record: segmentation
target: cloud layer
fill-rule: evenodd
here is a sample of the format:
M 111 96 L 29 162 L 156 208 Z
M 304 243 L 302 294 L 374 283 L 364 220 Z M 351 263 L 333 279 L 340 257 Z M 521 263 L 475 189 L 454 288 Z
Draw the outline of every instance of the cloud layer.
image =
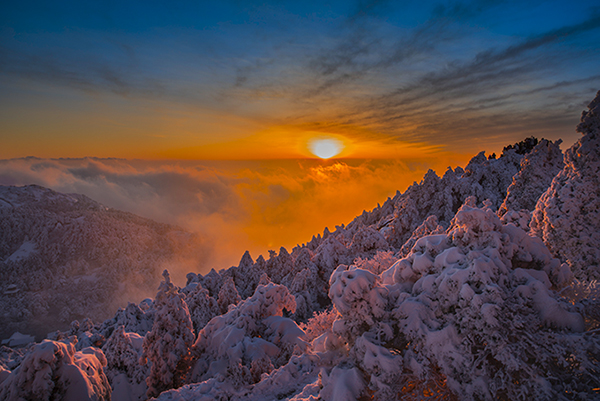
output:
M 151 162 L 116 159 L 49 159 L 25 158 L 0 161 L 0 185 L 19 185 L 38 184 L 64 193 L 82 193 L 107 206 L 127 211 L 162 222 L 178 225 L 188 230 L 199 233 L 207 259 L 197 262 L 196 269 L 205 273 L 213 267 L 218 269 L 236 265 L 245 250 L 249 248 L 254 258 L 270 249 L 278 250 L 281 245 L 289 248 L 308 241 L 327 227 L 334 229 L 335 225 L 346 224 L 365 209 L 371 209 L 399 190 L 403 190 L 415 180 L 420 180 L 427 168 L 434 167 L 443 172 L 448 165 L 456 165 L 458 161 L 447 158 L 439 161 L 434 165 L 423 160 L 414 160 L 410 163 L 389 160 L 383 161 L 334 161 L 296 160 L 281 161 L 200 163 L 194 162 Z

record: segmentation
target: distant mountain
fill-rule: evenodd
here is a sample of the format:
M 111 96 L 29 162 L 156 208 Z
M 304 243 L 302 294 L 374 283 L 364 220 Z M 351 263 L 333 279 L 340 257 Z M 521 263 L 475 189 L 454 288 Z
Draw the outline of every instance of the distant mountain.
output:
M 189 254 L 193 249 L 195 237 L 179 228 L 159 223 L 128 213 L 108 208 L 82 195 L 74 194 L 63 194 L 35 185 L 21 187 L 0 186 L 0 309 L 2 316 L 0 338 L 7 338 L 16 330 L 44 338 L 48 332 L 67 327 L 73 320 L 88 317 L 100 322 L 113 315 L 119 306 L 125 306 L 128 300 L 155 293 L 164 264 L 183 254 Z
M 442 177 L 430 170 L 421 181 L 332 232 L 327 229 L 306 244 L 253 260 L 247 251 L 237 266 L 203 275 L 189 272 L 185 288 L 174 286 L 166 269 L 155 299 L 131 304 L 100 324 L 86 319 L 24 351 L 0 348 L 0 400 L 27 398 L 106 400 L 144 400 L 155 397 L 159 400 L 424 400 L 586 400 L 600 397 L 600 266 L 600 91 L 576 128 L 584 136 L 563 155 L 559 143 L 531 138 L 505 148 L 500 157 L 477 154 L 466 167 L 446 171 Z M 103 271 L 118 275 L 123 271 L 105 267 L 119 260 L 128 273 L 109 282 L 136 280 L 143 247 L 130 238 L 188 237 L 175 229 L 102 207 L 86 198 L 59 194 L 37 187 L 5 189 L 2 221 L 4 266 L 13 275 L 3 279 L 5 299 L 39 305 L 32 301 L 67 289 L 55 275 L 78 285 L 97 282 L 88 278 Z M 19 281 L 20 273 L 44 265 L 41 278 Z M 68 264 L 69 273 L 54 273 L 64 260 L 87 261 Z M 96 311 L 97 297 L 77 311 Z M 128 238 L 112 227 L 129 226 Z M 119 246 L 126 241 L 137 254 Z M 98 238 L 92 243 L 79 242 L 89 237 Z M 84 231 L 76 228 L 90 220 Z M 27 192 L 14 197 L 11 191 Z M 103 260 L 91 267 L 95 257 Z

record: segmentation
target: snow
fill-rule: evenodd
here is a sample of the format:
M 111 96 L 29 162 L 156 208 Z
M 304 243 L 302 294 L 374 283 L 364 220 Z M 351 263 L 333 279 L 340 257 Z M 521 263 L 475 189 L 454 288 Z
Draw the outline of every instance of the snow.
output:
M 550 186 L 540 198 L 532 215 L 531 228 L 532 232 L 541 238 L 555 256 L 568 263 L 577 279 L 584 280 L 596 280 L 600 278 L 600 91 L 583 114 L 577 130 L 584 135 L 565 153 L 565 166 L 553 180 Z
M 335 367 L 328 375 L 324 369 L 321 373 L 321 376 L 323 388 L 319 394 L 320 398 L 333 401 L 348 401 L 357 400 L 363 391 L 364 387 L 364 384 L 361 373 L 355 368 L 345 369 L 346 368 Z
M 4 207 L 17 208 L 21 207 L 32 201 L 39 202 L 48 201 L 54 203 L 68 203 L 72 205 L 79 202 L 101 206 L 100 204 L 91 200 L 83 195 L 75 194 L 62 194 L 37 185 L 26 185 L 28 186 L 18 187 L 0 186 L 0 208 Z
M 10 370 L 3 368 L 5 367 L 0 366 L 0 386 L 10 375 Z
M 186 302 L 190 311 L 191 318 L 193 325 L 196 335 L 213 317 L 220 315 L 220 309 L 216 300 L 209 295 L 209 291 L 196 283 L 191 283 L 181 291 L 186 294 Z
M 296 348 L 305 348 L 306 344 L 301 338 L 304 333 L 291 319 L 282 316 L 284 308 L 291 312 L 295 311 L 295 300 L 286 287 L 270 283 L 265 286 L 259 286 L 253 296 L 233 307 L 226 314 L 213 318 L 200 332 L 194 346 L 194 353 L 198 355 L 192 375 L 200 382 L 212 377 L 219 376 L 226 380 L 232 380 L 232 386 L 235 387 L 252 381 L 251 376 L 259 380 L 261 372 L 269 372 L 275 367 L 279 367 Z M 231 373 L 239 371 L 242 376 L 236 377 Z
M 516 294 L 521 297 L 531 299 L 535 309 L 540 315 L 542 321 L 547 324 L 569 329 L 575 332 L 583 332 L 585 329 L 585 324 L 582 316 L 578 313 L 569 312 L 562 308 L 558 302 L 551 295 L 548 290 L 550 286 L 547 277 L 541 276 L 537 276 L 542 279 L 535 278 L 536 274 L 531 274 L 538 271 L 528 271 L 519 268 L 515 272 L 515 280 L 520 281 L 526 280 L 526 283 L 521 285 L 516 288 Z M 543 271 L 538 273 L 546 274 Z
M 135 333 L 126 333 L 123 326 L 119 326 L 112 334 L 102 348 L 107 360 L 107 364 L 105 368 L 105 372 L 112 386 L 112 399 L 127 401 L 143 400 L 146 396 L 147 386 L 145 380 L 148 375 L 148 366 L 138 364 L 143 351 L 143 337 Z
M 504 224 L 488 206 L 477 208 L 473 199 L 467 199 L 454 218 L 446 234 L 427 235 L 416 241 L 410 253 L 379 276 L 350 266 L 339 266 L 331 276 L 330 298 L 341 315 L 333 324 L 332 331 L 313 341 L 314 349 L 324 352 L 332 334 L 338 335 L 348 348 L 352 363 L 365 372 L 368 387 L 380 399 L 385 399 L 401 390 L 407 372 L 426 381 L 435 379 L 440 374 L 446 378 L 448 385 L 439 391 L 451 391 L 461 394 L 462 399 L 495 398 L 500 388 L 508 394 L 527 394 L 531 397 L 551 392 L 549 382 L 530 370 L 526 387 L 509 388 L 504 381 L 507 375 L 523 375 L 523 366 L 528 366 L 519 347 L 501 340 L 507 331 L 514 334 L 523 331 L 523 326 L 514 327 L 515 321 L 508 311 L 519 311 L 519 319 L 527 319 L 527 336 L 546 337 L 549 331 L 558 330 L 563 334 L 543 340 L 544 347 L 553 347 L 558 353 L 576 349 L 580 337 L 576 334 L 586 329 L 582 316 L 557 296 L 555 290 L 566 285 L 564 265 L 552 257 L 539 238 L 534 238 L 512 224 Z M 478 353 L 471 353 L 485 343 L 485 349 L 493 363 L 480 365 Z
M 513 180 L 511 184 L 507 189 L 507 195 L 504 201 L 500 207 L 498 213 L 502 215 L 509 211 L 518 212 L 524 209 L 530 211 L 534 209 L 539 198 L 546 190 L 549 186 L 554 178 L 564 166 L 563 157 L 559 147 L 562 141 L 560 140 L 553 142 L 546 140 L 542 140 L 533 150 L 524 157 L 521 161 L 520 171 L 513 176 Z
M 39 187 L 0 187 L 0 197 L 11 203 L 12 207 L 0 208 L 0 259 L 3 275 L 0 293 L 8 296 L 0 297 L 0 308 L 3 312 L 0 339 L 8 338 L 14 331 L 28 332 L 42 339 L 49 331 L 62 330 L 73 320 L 89 317 L 96 321 L 102 321 L 112 317 L 118 308 L 127 304 L 132 293 L 141 298 L 154 294 L 166 261 L 178 258 L 180 254 L 197 253 L 187 246 L 192 243 L 189 237 L 175 235 L 182 230 L 118 211 L 100 208 L 98 203 L 79 195 L 67 195 Z
M 191 356 L 190 349 L 194 339 L 193 328 L 188 308 L 184 300 L 184 295 L 180 293 L 178 288 L 171 282 L 169 273 L 166 269 L 163 273 L 164 280 L 160 286 L 154 304 L 156 312 L 152 330 L 146 334 L 143 343 L 143 352 L 140 360 L 142 364 L 151 363 L 149 375 L 145 381 L 148 386 L 147 395 L 153 397 L 168 389 L 181 387 L 190 368 Z
M 10 347 L 17 347 L 26 345 L 35 341 L 35 337 L 30 335 L 23 334 L 17 331 L 8 339 L 2 341 L 2 345 L 6 345 Z
M 21 246 L 4 261 L 6 263 L 10 261 L 13 262 L 18 262 L 22 260 L 26 259 L 37 250 L 34 242 L 30 241 L 26 241 L 21 244 Z

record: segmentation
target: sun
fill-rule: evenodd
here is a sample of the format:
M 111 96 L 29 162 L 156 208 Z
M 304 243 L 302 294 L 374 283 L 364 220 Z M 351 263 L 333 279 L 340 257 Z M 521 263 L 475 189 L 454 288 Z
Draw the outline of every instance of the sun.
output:
M 309 148 L 311 152 L 316 156 L 322 159 L 328 159 L 337 155 L 343 150 L 343 146 L 342 142 L 336 139 L 332 138 L 315 138 L 309 142 Z

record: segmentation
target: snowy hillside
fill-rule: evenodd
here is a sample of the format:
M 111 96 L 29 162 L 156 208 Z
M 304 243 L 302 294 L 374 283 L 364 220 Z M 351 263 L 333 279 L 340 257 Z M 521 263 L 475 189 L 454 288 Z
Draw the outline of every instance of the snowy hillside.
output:
M 186 287 L 177 288 L 166 270 L 154 301 L 131 304 L 103 323 L 73 322 L 71 328 L 24 350 L 0 350 L 0 401 L 24 398 L 59 398 L 75 395 L 71 382 L 80 386 L 79 399 L 112 400 L 282 400 L 583 400 L 600 399 L 600 284 L 600 236 L 600 91 L 577 128 L 583 137 L 563 156 L 558 143 L 530 138 L 506 148 L 499 158 L 477 154 L 465 168 L 450 169 L 441 176 L 430 170 L 422 180 L 333 232 L 326 230 L 306 244 L 255 259 L 244 253 L 238 266 L 202 275 L 189 272 Z M 34 257 L 41 242 L 22 235 L 4 250 L 5 265 Z M 79 379 L 83 370 L 89 375 L 86 385 Z
M 179 229 L 108 208 L 82 195 L 59 193 L 34 185 L 25 187 L 0 187 L 0 295 L 0 310 L 2 314 L 0 338 L 7 338 L 17 330 L 44 338 L 48 332 L 68 326 L 73 320 L 88 317 L 95 321 L 103 321 L 133 297 L 153 294 L 160 279 L 160 273 L 164 268 L 164 263 L 191 247 L 193 239 L 191 235 Z

